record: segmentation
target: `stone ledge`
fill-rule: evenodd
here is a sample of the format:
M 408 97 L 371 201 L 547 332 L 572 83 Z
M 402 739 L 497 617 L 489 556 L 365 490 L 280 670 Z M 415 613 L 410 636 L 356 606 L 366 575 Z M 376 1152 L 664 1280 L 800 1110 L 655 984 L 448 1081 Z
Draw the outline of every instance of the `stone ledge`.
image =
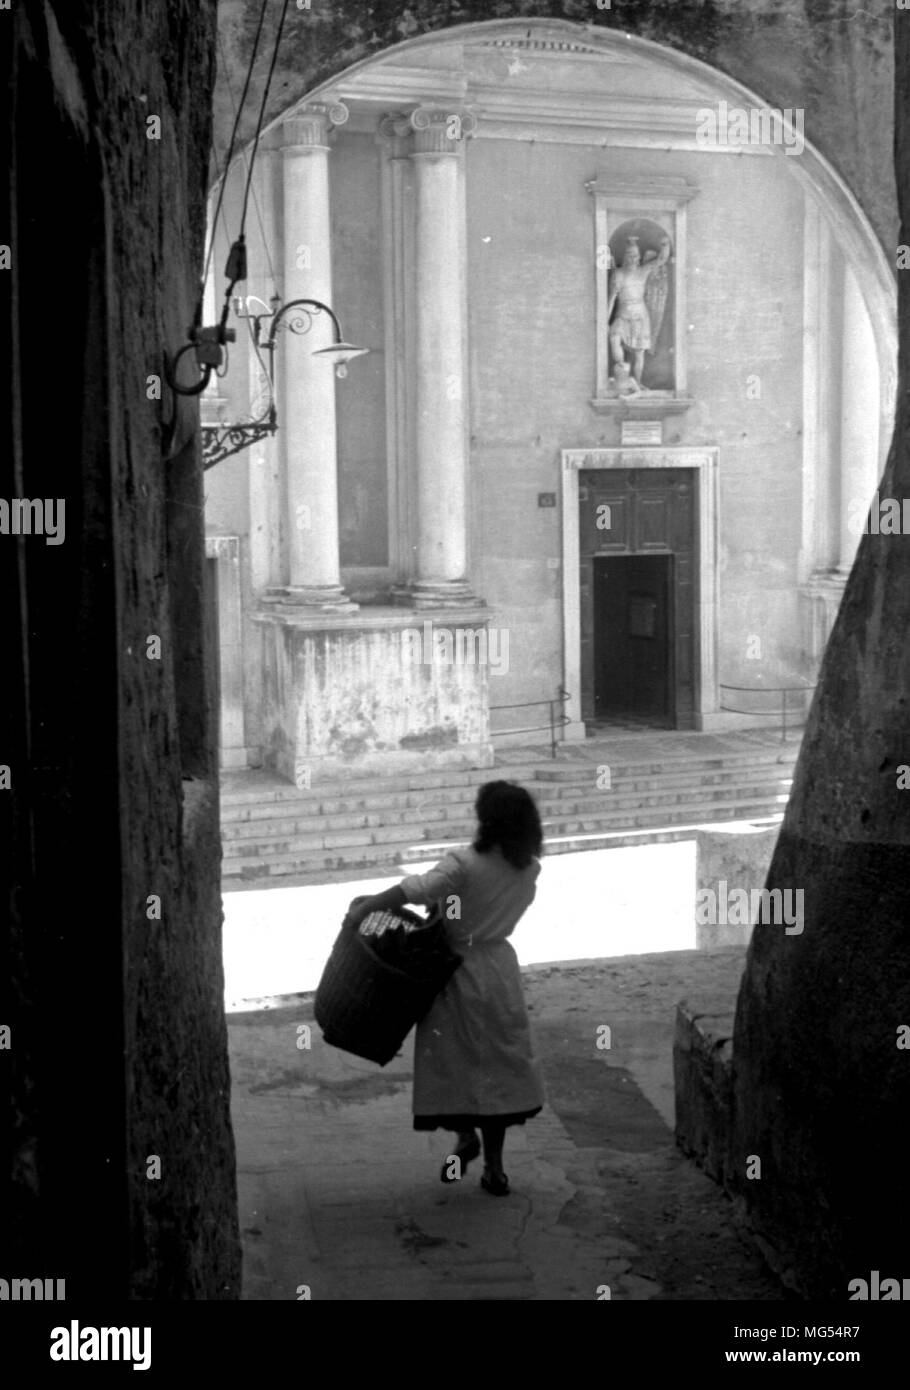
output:
M 640 395 L 596 397 L 590 399 L 589 404 L 599 414 L 615 415 L 620 418 L 649 418 L 660 419 L 670 416 L 686 413 L 695 403 L 694 398 L 689 396 L 676 396 L 654 393 L 644 392 Z
M 448 608 L 365 607 L 345 612 L 335 612 L 311 608 L 275 604 L 261 607 L 250 615 L 255 622 L 316 632 L 358 633 L 369 630 L 402 631 L 413 628 L 422 632 L 425 622 L 433 627 L 450 629 L 487 626 L 494 615 L 489 608 L 480 606 Z
M 677 1145 L 716 1181 L 724 1185 L 726 1176 L 726 1155 L 731 1131 L 733 1100 L 732 1067 L 732 1041 L 735 1009 L 728 997 L 706 1000 L 704 1005 L 696 1006 L 684 1001 L 677 1005 L 673 1058 L 676 1121 L 675 1134 Z

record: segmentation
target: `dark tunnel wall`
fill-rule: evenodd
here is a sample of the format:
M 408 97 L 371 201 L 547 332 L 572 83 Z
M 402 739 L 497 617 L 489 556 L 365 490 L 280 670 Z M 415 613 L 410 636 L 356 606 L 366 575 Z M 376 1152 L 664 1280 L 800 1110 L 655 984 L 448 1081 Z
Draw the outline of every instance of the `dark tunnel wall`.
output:
M 60 544 L 38 535 L 1 537 L 5 678 L 1 762 L 11 767 L 11 790 L 2 793 L 5 896 L 10 904 L 12 967 L 0 1021 L 11 1028 L 11 1048 L 0 1053 L 13 1099 L 11 1237 L 4 1245 L 9 1269 L 66 1281 L 67 1298 L 237 1298 L 239 1254 L 221 957 L 218 810 L 211 668 L 204 644 L 202 478 L 192 401 L 174 418 L 170 391 L 156 389 L 164 354 L 184 341 L 200 279 L 215 44 L 215 1 L 23 0 L 1 19 L 14 41 L 3 45 L 4 235 L 12 250 L 2 325 L 14 371 L 2 378 L 4 497 L 64 499 L 65 530 Z
M 904 1135 L 910 1102 L 910 982 L 908 955 L 910 860 L 910 802 L 899 769 L 910 764 L 910 539 L 905 535 L 864 535 L 829 642 L 767 886 L 803 891 L 803 931 L 788 935 L 773 925 L 754 928 L 738 1003 L 734 1039 L 735 1115 L 728 1163 L 734 1187 L 779 1271 L 806 1296 L 846 1299 L 850 1281 L 903 1277 L 910 1243 Z M 906 270 L 899 275 L 899 377 L 896 428 L 879 492 L 884 499 L 910 496 L 910 374 L 910 297 Z M 910 242 L 910 13 L 896 12 L 895 156 L 901 213 L 900 245 Z M 748 1155 L 763 1159 L 760 1180 L 745 1179 Z

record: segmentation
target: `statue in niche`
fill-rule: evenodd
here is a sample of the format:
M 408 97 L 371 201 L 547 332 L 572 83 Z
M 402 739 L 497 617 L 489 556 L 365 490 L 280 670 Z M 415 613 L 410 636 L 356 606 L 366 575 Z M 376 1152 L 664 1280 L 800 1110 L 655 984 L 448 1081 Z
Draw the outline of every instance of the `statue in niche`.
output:
M 607 312 L 610 358 L 614 373 L 614 388 L 618 394 L 625 395 L 647 391 L 642 382 L 645 352 L 653 352 L 662 324 L 669 291 L 669 262 L 671 251 L 670 238 L 665 234 L 661 237 L 659 251 L 648 251 L 642 259 L 636 235 L 627 237 L 621 265 L 611 272 Z M 631 355 L 631 367 L 626 358 L 627 350 Z

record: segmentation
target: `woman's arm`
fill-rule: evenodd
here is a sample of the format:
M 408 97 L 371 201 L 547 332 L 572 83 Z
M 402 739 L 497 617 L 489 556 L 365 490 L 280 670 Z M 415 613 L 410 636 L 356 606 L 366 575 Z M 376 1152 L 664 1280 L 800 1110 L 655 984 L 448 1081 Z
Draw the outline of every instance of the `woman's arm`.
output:
M 425 874 L 407 876 L 398 884 L 379 894 L 355 898 L 351 903 L 344 921 L 352 930 L 356 930 L 365 916 L 374 911 L 397 910 L 409 902 L 421 906 L 429 906 L 451 893 L 460 893 L 464 874 L 464 866 L 460 855 L 450 852 Z
M 378 894 L 355 898 L 350 905 L 343 924 L 356 931 L 362 921 L 369 913 L 387 910 L 395 910 L 404 906 L 407 900 L 400 885 L 396 885 Z

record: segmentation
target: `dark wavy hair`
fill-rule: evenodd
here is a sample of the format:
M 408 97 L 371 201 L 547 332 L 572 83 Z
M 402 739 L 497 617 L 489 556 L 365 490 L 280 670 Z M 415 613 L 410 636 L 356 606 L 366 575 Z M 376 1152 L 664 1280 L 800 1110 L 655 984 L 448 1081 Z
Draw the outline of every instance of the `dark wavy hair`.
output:
M 517 869 L 525 868 L 542 852 L 543 834 L 538 808 L 531 795 L 520 785 L 502 780 L 487 782 L 478 789 L 475 806 L 479 827 L 472 847 L 479 853 L 485 853 L 498 845 L 504 858 Z

